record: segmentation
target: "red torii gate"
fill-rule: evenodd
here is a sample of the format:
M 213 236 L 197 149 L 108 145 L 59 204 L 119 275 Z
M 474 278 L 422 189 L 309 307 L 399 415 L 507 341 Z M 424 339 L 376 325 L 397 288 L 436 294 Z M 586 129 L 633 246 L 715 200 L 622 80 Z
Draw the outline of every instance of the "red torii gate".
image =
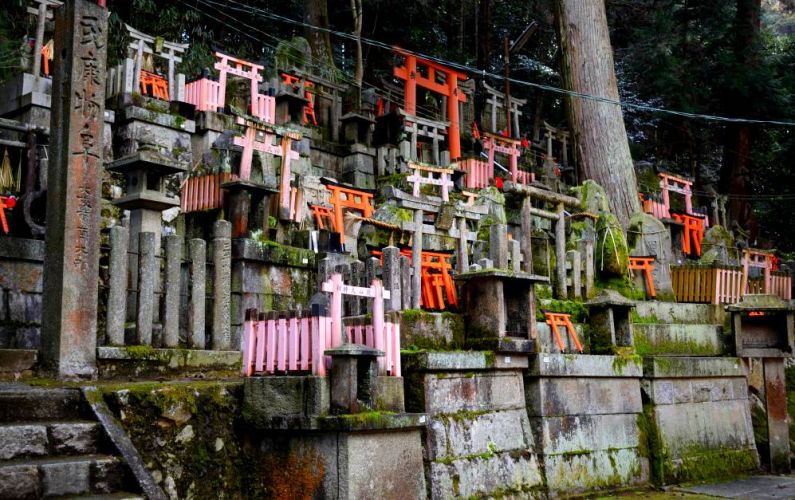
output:
M 404 58 L 404 65 L 394 67 L 393 75 L 405 82 L 405 105 L 404 109 L 407 115 L 416 116 L 416 85 L 447 97 L 448 144 L 451 160 L 461 157 L 460 138 L 459 109 L 459 102 L 466 102 L 466 95 L 458 89 L 458 80 L 468 80 L 467 75 L 425 59 L 420 58 L 396 46 L 392 48 L 396 54 Z M 424 66 L 427 70 L 427 77 L 417 72 L 417 65 Z M 437 76 L 442 79 L 443 83 L 437 82 Z

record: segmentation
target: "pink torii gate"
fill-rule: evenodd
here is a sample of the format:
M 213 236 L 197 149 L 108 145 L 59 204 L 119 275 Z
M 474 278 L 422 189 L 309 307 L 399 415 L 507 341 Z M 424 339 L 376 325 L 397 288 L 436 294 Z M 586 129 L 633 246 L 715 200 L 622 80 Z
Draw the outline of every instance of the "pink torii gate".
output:
M 518 166 L 518 162 L 521 152 L 519 148 L 521 144 L 521 140 L 501 136 L 489 133 L 484 133 L 483 143 L 483 147 L 488 153 L 488 162 L 491 167 L 493 165 L 495 153 L 500 153 L 509 157 L 509 168 L 511 175 L 511 179 L 514 183 L 525 184 L 530 184 L 533 180 L 533 174 L 528 172 L 519 171 Z
M 274 140 L 277 136 L 272 129 L 257 122 L 238 117 L 236 122 L 246 127 L 243 136 L 235 136 L 234 144 L 243 147 L 243 153 L 240 165 L 240 178 L 247 181 L 250 177 L 251 167 L 254 151 L 265 152 L 282 158 L 281 167 L 279 204 L 281 214 L 290 214 L 292 190 L 290 186 L 291 172 L 290 166 L 292 160 L 297 160 L 300 156 L 298 152 L 292 150 L 291 144 L 294 139 L 300 139 L 300 135 L 295 132 L 286 132 L 281 136 L 279 145 L 274 145 Z M 258 132 L 264 135 L 263 141 L 257 138 Z
M 270 318 L 265 318 L 265 314 L 257 315 L 255 310 L 248 310 L 244 327 L 242 372 L 246 377 L 256 373 L 297 372 L 310 370 L 315 376 L 325 376 L 329 368 L 330 358 L 324 355 L 325 350 L 343 345 L 342 300 L 343 295 L 353 295 L 373 299 L 373 324 L 365 326 L 347 326 L 348 339 L 384 351 L 385 356 L 378 359 L 379 373 L 397 377 L 401 377 L 400 346 L 400 325 L 384 319 L 384 299 L 389 299 L 390 293 L 384 289 L 380 280 L 373 280 L 371 287 L 361 287 L 344 285 L 341 274 L 335 273 L 320 288 L 325 292 L 331 293 L 330 310 L 329 316 L 316 316 L 281 313 L 270 313 Z
M 259 83 L 264 80 L 260 72 L 265 68 L 263 66 L 229 56 L 220 52 L 215 52 L 216 61 L 214 68 L 219 71 L 219 78 L 217 82 L 207 78 L 203 78 L 190 83 L 186 84 L 186 101 L 196 106 L 198 111 L 214 111 L 225 106 L 225 97 L 227 77 L 231 75 L 250 80 L 250 114 L 269 123 L 275 123 L 275 98 L 259 93 Z
M 405 111 L 407 115 L 416 116 L 417 86 L 427 89 L 447 97 L 448 145 L 451 159 L 456 159 L 461 156 L 460 139 L 460 123 L 459 102 L 466 102 L 466 96 L 458 87 L 458 81 L 468 80 L 468 75 L 418 57 L 398 47 L 393 47 L 393 51 L 404 58 L 404 64 L 393 69 L 393 75 L 405 82 Z M 425 75 L 418 71 L 418 66 L 423 67 Z

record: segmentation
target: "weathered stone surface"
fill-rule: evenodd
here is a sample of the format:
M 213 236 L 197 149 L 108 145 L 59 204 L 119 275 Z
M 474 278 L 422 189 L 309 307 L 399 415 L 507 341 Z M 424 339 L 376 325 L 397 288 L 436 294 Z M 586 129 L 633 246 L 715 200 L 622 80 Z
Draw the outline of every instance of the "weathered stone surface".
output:
M 547 487 L 551 493 L 563 493 L 567 494 L 643 484 L 648 480 L 649 472 L 648 460 L 640 455 L 639 451 L 635 447 L 626 449 L 612 449 L 572 454 L 548 455 L 544 456 L 544 466 Z
M 527 367 L 527 358 L 523 355 L 511 355 L 495 354 L 484 351 L 460 351 L 438 352 L 424 352 L 410 353 L 405 356 L 404 366 L 406 370 L 451 371 L 480 370 L 497 368 L 518 369 Z
M 98 449 L 99 426 L 94 423 L 58 423 L 50 426 L 50 434 L 53 451 L 60 454 L 89 454 L 96 453 Z
M 639 301 L 635 303 L 635 313 L 648 322 L 659 323 L 694 324 L 705 324 L 722 325 L 727 316 L 726 312 L 721 305 L 701 304 L 681 303 L 658 301 Z
M 0 467 L 0 498 L 9 499 L 25 499 L 40 498 L 42 494 L 38 472 L 38 468 L 34 465 L 21 464 L 17 465 Z
M 79 459 L 55 459 L 40 464 L 43 494 L 46 496 L 75 495 L 81 494 L 90 491 L 90 468 L 93 461 L 89 458 L 81 458 Z
M 661 379 L 644 381 L 647 393 L 655 405 L 711 402 L 748 398 L 747 384 L 744 377 L 733 377 L 729 378 L 695 378 Z
M 288 416 L 308 416 L 328 413 L 330 406 L 328 382 L 327 378 L 296 376 L 281 376 L 279 377 L 249 377 L 244 382 L 244 413 L 253 419 L 249 424 L 256 425 L 261 418 Z
M 731 233 L 725 227 L 718 225 L 713 225 L 705 231 L 703 239 L 701 243 L 702 247 L 702 254 L 699 260 L 700 264 L 737 265 L 739 260 L 739 252 L 736 247 L 734 239 Z
M 503 491 L 507 494 L 524 495 L 541 490 L 543 481 L 536 456 L 530 453 L 515 454 L 507 452 L 491 453 L 481 457 L 464 458 L 447 463 L 430 462 L 431 499 L 444 499 L 454 496 L 464 498 L 486 496 L 491 492 Z
M 47 444 L 48 440 L 46 427 L 42 425 L 0 425 L 0 460 L 8 460 L 25 456 L 39 456 L 47 453 Z
M 669 269 L 671 265 L 676 263 L 673 257 L 670 233 L 661 221 L 650 214 L 640 212 L 632 215 L 627 230 L 627 243 L 630 256 L 652 256 L 656 258 L 654 268 L 651 272 L 657 296 L 661 298 L 672 297 L 673 291 Z M 643 271 L 635 271 L 633 275 L 636 286 L 641 290 L 648 290 Z
M 670 357 L 668 358 L 644 358 L 644 378 L 688 378 L 711 377 L 745 377 L 742 361 L 738 358 L 715 358 L 693 357 Z
M 536 447 L 539 453 L 550 454 L 569 454 L 584 450 L 601 450 L 625 448 L 637 448 L 639 443 L 639 432 L 637 424 L 637 414 L 631 413 L 624 414 L 605 414 L 535 417 L 530 418 L 530 425 L 533 430 Z
M 638 379 L 606 378 L 601 379 L 585 378 L 544 378 L 526 377 L 526 388 L 527 407 L 529 416 L 555 416 L 624 413 L 638 413 L 642 410 L 641 395 Z
M 648 324 L 638 323 L 633 326 L 635 345 L 637 352 L 642 355 L 683 355 L 718 356 L 726 352 L 721 326 L 715 325 L 693 324 Z
M 507 410 L 479 414 L 455 413 L 447 415 L 438 415 L 430 420 L 427 451 L 429 460 L 436 460 L 475 455 L 497 451 L 524 450 L 533 449 L 533 441 L 527 416 L 525 410 Z
M 52 118 L 47 198 L 47 227 L 43 317 L 48 318 L 43 324 L 42 361 L 45 366 L 64 378 L 93 377 L 96 373 L 95 359 L 99 258 L 100 202 L 102 173 L 107 37 L 107 10 L 94 2 L 77 0 L 56 10 L 55 44 L 59 48 L 61 64 L 56 64 L 52 82 Z
M 462 315 L 447 312 L 443 313 L 436 313 L 424 311 L 404 310 L 400 312 L 401 336 L 401 346 L 415 345 L 422 348 L 442 348 L 459 349 L 464 346 L 464 319 Z
M 153 322 L 155 310 L 155 292 L 159 275 L 158 263 L 156 259 L 155 246 L 155 233 L 149 232 L 141 232 L 138 236 L 139 245 L 138 250 L 138 295 L 136 317 L 136 343 L 140 345 L 152 345 Z
M 97 493 L 109 493 L 121 491 L 128 480 L 128 475 L 121 461 L 114 457 L 106 457 L 95 460 L 91 466 L 91 478 L 90 478 L 92 490 Z
M 628 275 L 629 260 L 628 259 L 628 250 L 623 229 L 617 218 L 613 215 L 608 213 L 600 216 L 596 223 L 597 243 L 595 251 L 595 265 L 598 273 L 608 276 L 613 276 L 622 278 Z
M 126 310 L 128 282 L 127 276 L 129 233 L 127 228 L 120 226 L 111 227 L 109 236 L 110 244 L 109 271 L 111 277 L 109 285 L 106 322 L 107 343 L 111 345 L 124 345 L 124 327 L 126 320 Z
M 214 229 L 213 252 L 213 304 L 212 349 L 217 350 L 226 350 L 240 348 L 239 344 L 232 347 L 230 327 L 230 297 L 231 291 L 230 287 L 231 271 L 231 222 L 220 220 L 215 222 Z
M 560 349 L 549 325 L 545 322 L 541 321 L 537 321 L 536 326 L 538 350 L 545 353 L 559 353 Z M 564 329 L 559 327 L 559 331 L 565 348 L 567 353 L 578 353 L 576 346 L 571 336 Z M 574 323 L 573 326 L 581 342 L 585 337 L 585 329 L 583 324 L 578 323 Z
M 6 349 L 0 348 L 0 372 L 22 372 L 26 370 L 31 370 L 37 362 L 38 351 L 34 349 Z M 2 347 L 4 343 L 2 339 L 4 327 L 0 327 L 0 347 Z
M 587 179 L 579 186 L 572 189 L 581 202 L 580 207 L 581 210 L 595 214 L 598 214 L 610 211 L 607 196 L 604 189 L 597 183 L 593 180 Z
M 524 407 L 523 392 L 521 375 L 517 372 L 484 372 L 486 373 L 445 374 L 439 376 L 432 374 L 425 374 L 425 411 L 431 415 L 442 413 L 453 413 L 463 410 L 492 410 L 516 409 Z
M 574 355 L 543 353 L 531 355 L 528 375 L 535 376 L 558 377 L 601 377 L 618 378 L 622 377 L 633 378 L 640 378 L 642 374 L 642 364 L 641 359 L 628 359 L 610 355 Z
M 344 469 L 346 476 L 347 488 L 340 488 L 340 498 L 425 498 L 425 478 L 422 463 L 423 462 L 420 430 L 388 433 L 349 434 L 346 440 Z

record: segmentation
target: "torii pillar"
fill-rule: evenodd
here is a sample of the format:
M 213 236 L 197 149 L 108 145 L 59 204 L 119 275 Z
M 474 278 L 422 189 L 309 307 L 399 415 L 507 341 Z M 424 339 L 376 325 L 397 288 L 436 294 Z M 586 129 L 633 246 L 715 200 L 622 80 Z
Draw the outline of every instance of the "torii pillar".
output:
M 97 300 L 98 292 L 101 192 L 107 40 L 107 14 L 103 0 L 68 0 L 56 12 L 55 53 L 53 79 L 51 142 L 52 159 L 49 164 L 47 201 L 46 248 L 44 271 L 41 356 L 43 367 L 63 379 L 94 378 L 96 373 Z

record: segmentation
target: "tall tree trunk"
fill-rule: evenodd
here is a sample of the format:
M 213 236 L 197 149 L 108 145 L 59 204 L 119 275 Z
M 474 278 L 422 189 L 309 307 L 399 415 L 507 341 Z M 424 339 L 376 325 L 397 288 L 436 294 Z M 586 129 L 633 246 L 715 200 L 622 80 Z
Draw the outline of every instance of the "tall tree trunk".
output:
M 626 228 L 631 214 L 641 210 L 637 192 L 637 181 L 627 139 L 621 108 L 617 105 L 571 96 L 569 103 L 569 112 L 573 134 L 573 143 L 584 176 L 595 181 L 605 189 L 611 210 Z M 619 100 L 612 51 L 603 0 L 555 0 L 556 15 L 562 51 L 561 74 L 565 88 L 581 93 Z
M 356 85 L 361 89 L 363 77 L 363 65 L 362 42 L 361 38 L 363 14 L 362 7 L 362 0 L 351 0 L 351 5 L 354 24 L 354 33 L 356 37 L 356 56 L 355 81 Z
M 753 137 L 751 127 L 743 123 L 730 123 L 726 128 L 724 140 L 723 162 L 721 170 L 721 190 L 728 193 L 731 198 L 728 206 L 731 217 L 746 229 L 754 229 L 755 223 L 748 200 L 743 197 L 748 194 L 748 184 L 750 179 L 749 158 L 752 153 Z M 738 66 L 753 69 L 758 66 L 760 54 L 760 26 L 761 0 L 737 0 L 736 6 L 734 51 Z M 727 106 L 731 115 L 749 117 L 752 113 L 752 104 L 749 98 L 733 94 L 728 97 Z
M 333 59 L 332 47 L 329 33 L 310 28 L 305 28 L 305 35 L 310 45 L 313 57 L 318 61 L 322 62 L 331 68 L 335 67 Z M 304 22 L 312 26 L 324 28 L 328 28 L 329 24 L 328 7 L 327 0 L 303 0 L 304 13 L 303 17 Z

